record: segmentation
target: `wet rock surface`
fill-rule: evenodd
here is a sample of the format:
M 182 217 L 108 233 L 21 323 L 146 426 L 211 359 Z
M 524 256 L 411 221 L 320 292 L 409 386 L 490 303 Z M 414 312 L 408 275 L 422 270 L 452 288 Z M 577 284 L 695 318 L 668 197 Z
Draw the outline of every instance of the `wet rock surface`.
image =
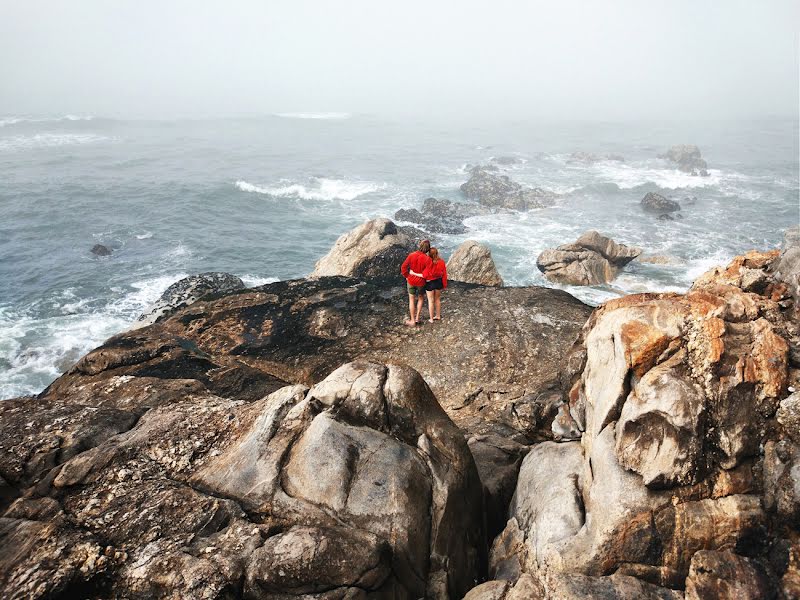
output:
M 641 207 L 646 211 L 658 213 L 663 216 L 668 213 L 675 212 L 681 210 L 681 206 L 678 202 L 669 199 L 660 194 L 653 192 L 648 192 L 642 199 L 640 203 Z
M 98 256 L 108 256 L 112 254 L 113 250 L 107 246 L 100 244 L 95 244 L 90 250 L 91 254 Z
M 580 236 L 574 243 L 560 246 L 554 249 L 548 249 L 541 253 L 537 259 L 537 267 L 548 280 L 573 285 L 599 285 L 612 281 L 623 267 L 642 253 L 640 249 L 619 244 L 595 231 L 588 231 Z
M 447 263 L 448 281 L 458 281 L 486 286 L 494 286 L 498 287 L 503 285 L 503 280 L 497 270 L 489 248 L 473 240 L 468 240 L 457 246 Z
M 213 294 L 221 295 L 246 288 L 241 279 L 231 274 L 220 272 L 207 272 L 184 278 L 169 286 L 149 310 L 138 318 L 132 329 L 140 328 L 154 323 L 181 308 L 190 305 L 205 296 Z

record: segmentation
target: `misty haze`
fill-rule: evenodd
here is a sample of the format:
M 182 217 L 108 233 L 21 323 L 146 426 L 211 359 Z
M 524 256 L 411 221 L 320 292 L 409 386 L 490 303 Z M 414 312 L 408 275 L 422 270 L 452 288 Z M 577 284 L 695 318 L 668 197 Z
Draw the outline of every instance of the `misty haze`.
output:
M 463 598 L 482 600 L 602 598 L 800 598 L 800 25 L 800 2 L 472 1 L 99 1 L 0 1 L 0 596 L 35 598 Z

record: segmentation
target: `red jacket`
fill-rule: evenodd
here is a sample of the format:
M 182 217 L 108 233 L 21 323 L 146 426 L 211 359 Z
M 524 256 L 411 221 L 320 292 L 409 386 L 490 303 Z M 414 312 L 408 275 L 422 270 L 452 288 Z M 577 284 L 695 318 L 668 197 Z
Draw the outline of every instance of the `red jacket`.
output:
M 445 261 L 440 258 L 436 263 L 431 262 L 423 273 L 425 280 L 430 281 L 440 278 L 442 278 L 443 287 L 447 288 L 447 274 Z
M 416 272 L 422 274 L 432 261 L 428 255 L 419 251 L 415 251 L 408 256 L 401 266 L 401 272 L 411 286 L 424 286 L 425 282 L 425 278 L 410 275 L 411 270 Z

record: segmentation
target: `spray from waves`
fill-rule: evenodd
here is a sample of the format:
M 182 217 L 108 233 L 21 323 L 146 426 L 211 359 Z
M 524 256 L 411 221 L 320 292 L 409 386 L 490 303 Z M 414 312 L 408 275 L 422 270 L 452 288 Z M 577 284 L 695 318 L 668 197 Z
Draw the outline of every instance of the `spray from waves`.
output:
M 81 144 L 87 144 L 113 141 L 114 138 L 93 134 L 63 134 L 42 133 L 33 135 L 19 135 L 0 138 L 0 151 L 10 151 L 25 150 Z
M 67 289 L 44 301 L 23 307 L 0 306 L 0 399 L 37 393 L 84 355 L 111 336 L 124 330 L 173 283 L 186 275 L 181 273 L 140 280 L 124 288 L 119 287 L 110 289 L 110 302 L 92 298 L 80 298 L 74 289 Z
M 715 169 L 709 169 L 709 175 L 705 177 L 693 175 L 674 169 L 667 169 L 654 166 L 650 161 L 630 164 L 607 161 L 592 164 L 589 169 L 594 171 L 599 179 L 615 184 L 621 189 L 629 189 L 648 184 L 654 184 L 663 189 L 703 188 L 717 186 L 722 178 L 722 171 Z
M 247 288 L 253 287 L 257 287 L 268 284 L 277 282 L 280 279 L 273 277 L 267 277 L 249 274 L 247 274 L 240 277 Z
M 235 182 L 235 186 L 241 191 L 268 195 L 285 198 L 298 198 L 306 200 L 353 200 L 360 196 L 386 188 L 384 184 L 377 184 L 370 182 L 353 181 L 338 179 L 312 178 L 307 185 L 287 183 L 289 185 L 275 186 L 260 186 L 241 180 Z
M 0 306 L 0 400 L 38 393 L 80 358 L 112 336 L 125 330 L 162 295 L 170 285 L 187 276 L 187 273 L 177 273 L 142 279 L 128 285 L 109 288 L 109 300 L 101 300 L 95 297 L 80 298 L 77 290 L 69 288 L 49 298 L 25 307 Z M 275 282 L 278 278 L 247 274 L 240 277 L 249 288 Z
M 346 120 L 352 117 L 352 113 L 340 112 L 291 112 L 287 113 L 277 113 L 273 115 L 281 118 L 296 119 L 319 120 Z
M 34 117 L 14 116 L 0 117 L 0 127 L 4 127 L 24 123 L 43 123 L 52 122 L 75 121 L 90 121 L 94 119 L 94 117 L 89 115 L 83 116 L 68 114 L 60 117 Z

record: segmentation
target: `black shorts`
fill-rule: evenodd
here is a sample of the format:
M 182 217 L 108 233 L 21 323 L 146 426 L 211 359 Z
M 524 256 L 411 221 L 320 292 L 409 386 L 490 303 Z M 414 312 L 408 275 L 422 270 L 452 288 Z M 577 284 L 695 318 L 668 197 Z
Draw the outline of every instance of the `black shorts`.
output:
M 442 278 L 438 278 L 430 281 L 426 281 L 425 286 L 425 290 L 428 291 L 440 290 L 444 288 Z

